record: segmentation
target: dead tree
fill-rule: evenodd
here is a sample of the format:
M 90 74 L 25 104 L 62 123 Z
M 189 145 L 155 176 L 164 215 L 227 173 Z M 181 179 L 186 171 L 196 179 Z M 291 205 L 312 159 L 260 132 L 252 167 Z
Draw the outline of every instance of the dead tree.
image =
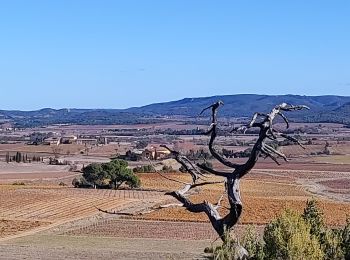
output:
M 253 168 L 260 157 L 270 158 L 279 165 L 278 158 L 287 161 L 287 158 L 282 152 L 278 151 L 268 144 L 267 140 L 275 140 L 282 138 L 292 141 L 304 148 L 300 142 L 295 138 L 279 132 L 274 127 L 273 122 L 278 117 L 282 118 L 288 128 L 290 123 L 283 112 L 288 111 L 295 111 L 309 108 L 301 105 L 295 106 L 284 103 L 276 106 L 268 114 L 259 113 L 255 113 L 249 123 L 232 131 L 245 131 L 251 128 L 259 128 L 259 136 L 252 149 L 250 156 L 245 163 L 241 164 L 229 161 L 220 154 L 214 147 L 214 142 L 217 136 L 218 130 L 217 114 L 220 107 L 224 102 L 219 101 L 202 110 L 200 114 L 211 108 L 211 123 L 206 134 L 210 135 L 209 146 L 209 151 L 214 158 L 225 166 L 229 168 L 227 171 L 219 171 L 209 167 L 205 164 L 193 163 L 187 157 L 165 145 L 162 146 L 169 150 L 173 158 L 182 165 L 183 171 L 189 173 L 193 180 L 189 183 L 172 178 L 158 172 L 162 177 L 174 182 L 179 183 L 184 185 L 182 189 L 165 193 L 176 199 L 179 203 L 160 206 L 156 208 L 164 208 L 176 206 L 180 206 L 193 213 L 200 213 L 204 212 L 208 217 L 213 227 L 224 242 L 227 237 L 224 232 L 229 232 L 238 222 L 242 213 L 243 207 L 240 194 L 240 179 L 249 173 Z M 201 203 L 193 203 L 190 199 L 190 195 L 194 193 L 195 188 L 202 186 L 219 183 L 224 183 L 225 188 L 223 193 L 215 204 L 205 201 Z M 222 201 L 226 195 L 229 203 L 228 212 L 224 217 L 220 215 L 219 210 Z M 224 181 L 207 181 L 207 174 L 222 177 Z M 125 215 L 130 213 L 115 212 L 107 211 L 96 207 L 99 211 L 111 214 Z M 247 253 L 245 249 L 240 248 L 241 259 L 246 259 Z
M 284 138 L 303 146 L 296 138 L 284 134 L 274 129 L 273 121 L 278 117 L 281 117 L 289 128 L 289 122 L 283 112 L 300 110 L 309 108 L 305 106 L 294 106 L 283 103 L 273 108 L 270 113 L 264 114 L 256 112 L 248 124 L 233 130 L 245 132 L 248 128 L 259 128 L 259 136 L 252 149 L 250 156 L 245 163 L 241 164 L 232 162 L 223 157 L 214 147 L 214 142 L 217 136 L 217 114 L 219 107 L 224 104 L 220 101 L 204 109 L 201 114 L 207 109 L 211 108 L 211 124 L 207 133 L 210 137 L 209 144 L 209 150 L 212 156 L 226 167 L 230 168 L 230 171 L 219 171 L 202 164 L 195 164 L 178 152 L 173 150 L 166 146 L 162 146 L 169 150 L 176 161 L 181 164 L 186 171 L 192 176 L 192 183 L 179 182 L 185 185 L 182 189 L 168 193 L 167 194 L 172 196 L 180 203 L 175 205 L 181 206 L 194 213 L 204 212 L 208 217 L 213 227 L 224 242 L 225 238 L 225 232 L 229 232 L 238 222 L 242 213 L 243 207 L 240 192 L 240 179 L 249 173 L 253 169 L 260 156 L 268 157 L 278 164 L 280 158 L 287 162 L 287 157 L 281 152 L 275 149 L 266 142 L 269 140 L 277 140 L 277 138 Z M 191 191 L 196 187 L 214 183 L 205 181 L 205 177 L 200 170 L 202 170 L 211 175 L 223 177 L 225 185 L 225 191 L 216 204 L 205 201 L 201 203 L 193 203 L 190 199 Z M 226 193 L 229 205 L 228 212 L 225 216 L 221 216 L 218 210 L 221 206 L 221 203 Z M 162 207 L 173 206 L 175 204 L 170 204 Z

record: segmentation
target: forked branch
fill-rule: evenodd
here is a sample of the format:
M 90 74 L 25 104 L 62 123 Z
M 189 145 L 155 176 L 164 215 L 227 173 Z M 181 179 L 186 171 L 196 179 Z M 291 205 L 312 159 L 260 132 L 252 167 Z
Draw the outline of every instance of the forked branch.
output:
M 302 145 L 296 138 L 288 136 L 273 129 L 273 122 L 276 116 L 280 116 L 289 128 L 289 121 L 282 111 L 294 111 L 304 109 L 309 109 L 305 106 L 294 106 L 283 103 L 273 108 L 270 113 L 255 113 L 249 123 L 235 130 L 240 130 L 245 131 L 250 128 L 260 128 L 259 136 L 247 161 L 243 164 L 237 164 L 229 161 L 219 154 L 213 146 L 215 140 L 217 136 L 217 115 L 219 107 L 223 104 L 220 100 L 212 105 L 202 110 L 200 114 L 211 108 L 211 122 L 207 134 L 210 134 L 209 149 L 214 158 L 224 165 L 233 169 L 232 172 L 219 171 L 205 165 L 199 164 L 189 164 L 189 160 L 177 152 L 167 148 L 173 154 L 175 159 L 190 173 L 193 179 L 193 184 L 185 186 L 182 190 L 169 193 L 175 198 L 189 211 L 195 213 L 202 212 L 206 213 L 212 225 L 222 239 L 225 240 L 224 232 L 231 229 L 239 220 L 242 212 L 243 207 L 240 195 L 240 179 L 251 171 L 260 156 L 263 155 L 270 158 L 278 164 L 278 158 L 281 158 L 287 162 L 287 157 L 281 152 L 272 147 L 265 142 L 268 140 L 275 140 L 279 137 L 285 138 L 298 144 Z M 192 203 L 188 196 L 187 192 L 191 190 L 196 184 L 198 172 L 197 167 L 212 175 L 225 178 L 225 193 L 221 196 L 216 204 L 212 204 L 207 201 L 200 203 Z M 228 212 L 223 218 L 217 210 L 219 208 L 224 197 L 226 193 L 229 205 Z M 205 185 L 208 183 L 203 183 L 200 185 Z

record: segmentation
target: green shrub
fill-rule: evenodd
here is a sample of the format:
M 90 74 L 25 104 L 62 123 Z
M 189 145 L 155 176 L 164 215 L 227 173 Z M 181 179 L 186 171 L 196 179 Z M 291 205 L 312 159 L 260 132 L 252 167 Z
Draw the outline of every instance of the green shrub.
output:
M 174 172 L 174 168 L 173 170 L 172 166 L 169 166 L 165 165 L 163 166 L 161 171 L 165 173 L 169 173 Z
M 320 241 L 322 249 L 325 255 L 324 258 L 326 260 L 339 260 L 344 259 L 344 253 L 342 247 L 342 235 L 341 231 L 337 230 L 333 230 L 329 229 L 331 230 L 327 230 L 322 234 L 321 241 Z
M 323 251 L 321 250 L 321 246 L 317 238 L 310 233 L 311 227 L 298 213 L 288 210 L 286 210 L 282 215 L 268 224 L 265 229 L 264 234 L 264 243 L 265 241 L 264 252 L 267 259 L 278 259 L 303 260 L 301 259 L 316 260 L 323 259 L 324 255 Z
M 133 172 L 136 173 L 151 173 L 156 171 L 154 167 L 151 165 L 146 165 L 142 166 L 138 166 L 134 168 L 133 167 Z
M 253 226 L 248 226 L 245 231 L 242 238 L 241 239 L 241 243 L 242 245 L 248 252 L 250 259 L 255 260 L 263 260 L 265 255 L 264 252 L 263 248 L 263 244 L 256 230 Z
M 310 233 L 311 235 L 315 236 L 318 240 L 324 253 L 324 259 L 329 260 L 344 259 L 344 253 L 342 247 L 342 233 L 338 230 L 333 230 L 327 228 L 324 222 L 324 213 L 319 209 L 316 199 L 311 199 L 313 200 L 308 200 L 302 216 L 305 221 L 311 226 Z
M 304 212 L 302 216 L 305 221 L 311 226 L 310 233 L 320 239 L 321 237 L 325 232 L 326 227 L 325 226 L 323 219 L 323 212 L 319 209 L 316 199 L 311 199 L 313 200 L 308 200 L 306 203 L 306 208 L 305 206 Z
M 346 260 L 350 260 L 350 217 L 349 217 L 346 222 L 346 226 L 344 228 L 341 232 L 342 240 L 342 248 L 344 255 L 344 256 Z
M 76 188 L 89 188 L 93 187 L 93 184 L 89 183 L 84 177 L 80 177 L 78 178 L 74 178 L 72 181 L 72 185 Z

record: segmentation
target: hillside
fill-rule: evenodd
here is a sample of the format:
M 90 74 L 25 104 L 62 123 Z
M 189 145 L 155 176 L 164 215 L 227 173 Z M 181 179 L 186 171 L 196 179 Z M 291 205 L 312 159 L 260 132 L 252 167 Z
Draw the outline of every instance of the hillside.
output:
M 314 121 L 319 121 L 334 122 L 339 123 L 350 124 L 350 102 L 330 111 L 324 111 L 320 113 L 313 115 L 312 115 L 305 120 Z
M 299 118 L 306 116 L 310 116 L 319 113 L 336 110 L 337 109 L 350 101 L 350 97 L 334 96 L 310 96 L 288 95 L 279 95 L 273 96 L 265 95 L 243 94 L 241 95 L 231 95 L 196 98 L 186 98 L 181 100 L 163 103 L 153 104 L 141 107 L 127 109 L 128 112 L 137 113 L 143 113 L 163 115 L 177 115 L 196 116 L 200 112 L 202 108 L 206 107 L 218 100 L 222 100 L 225 104 L 223 108 L 220 111 L 221 115 L 232 117 L 243 117 L 250 116 L 255 112 L 259 111 L 262 112 L 267 111 L 272 107 L 283 102 L 291 104 L 302 104 L 310 107 L 311 111 L 305 111 L 298 113 Z
M 135 107 L 123 110 L 113 109 L 58 109 L 58 110 L 47 108 L 35 111 L 12 111 L 0 110 L 0 121 L 9 121 L 15 124 L 19 127 L 43 126 L 53 124 L 128 124 L 158 122 L 160 116 L 175 116 L 173 115 L 194 117 L 198 115 L 202 109 L 210 105 L 218 100 L 222 100 L 225 104 L 220 111 L 221 115 L 227 117 L 249 117 L 255 112 L 267 112 L 274 106 L 283 102 L 291 104 L 302 104 L 311 107 L 309 111 L 301 111 L 290 115 L 292 119 L 296 121 L 313 122 L 327 122 L 350 123 L 350 97 L 338 96 L 310 96 L 288 95 L 264 95 L 243 94 L 239 95 L 230 95 L 195 98 L 186 98 L 181 100 L 169 102 L 152 104 L 141 107 Z

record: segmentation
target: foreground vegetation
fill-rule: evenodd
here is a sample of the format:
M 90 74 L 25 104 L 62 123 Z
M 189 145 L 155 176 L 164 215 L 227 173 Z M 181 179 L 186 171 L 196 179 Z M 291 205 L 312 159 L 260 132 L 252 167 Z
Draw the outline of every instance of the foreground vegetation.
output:
M 231 238 L 229 234 L 226 234 L 227 238 L 221 247 L 206 249 L 212 253 L 212 257 L 217 260 L 224 259 L 238 259 L 239 252 L 238 251 L 241 246 L 247 250 L 251 259 L 261 260 L 268 259 L 281 259 L 300 260 L 304 259 L 317 260 L 321 259 L 328 260 L 340 259 L 350 260 L 350 217 L 347 221 L 346 225 L 341 229 L 333 229 L 328 227 L 324 224 L 323 213 L 318 207 L 315 200 L 308 201 L 302 215 L 291 210 L 286 210 L 278 217 L 266 226 L 262 237 L 257 234 L 253 227 L 249 227 L 241 239 Z

